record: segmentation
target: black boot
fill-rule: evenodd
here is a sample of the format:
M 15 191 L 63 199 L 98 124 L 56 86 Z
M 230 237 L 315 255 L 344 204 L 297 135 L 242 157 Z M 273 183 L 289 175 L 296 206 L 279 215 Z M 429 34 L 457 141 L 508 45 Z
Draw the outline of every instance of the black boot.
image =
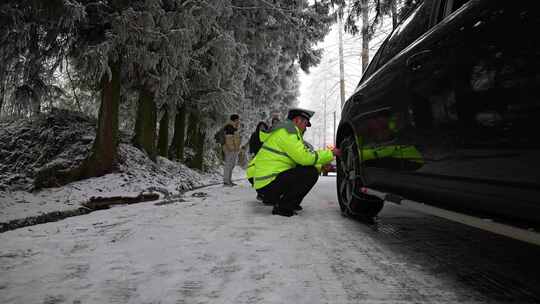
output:
M 272 214 L 275 215 L 279 215 L 287 217 L 292 217 L 290 216 L 297 215 L 295 214 L 297 213 L 292 210 L 290 210 L 278 207 L 279 206 L 275 206 L 272 211 Z
M 260 194 L 258 194 L 256 198 L 257 200 L 262 202 L 264 205 L 268 205 L 273 206 L 274 204 L 274 203 L 264 198 L 264 196 Z

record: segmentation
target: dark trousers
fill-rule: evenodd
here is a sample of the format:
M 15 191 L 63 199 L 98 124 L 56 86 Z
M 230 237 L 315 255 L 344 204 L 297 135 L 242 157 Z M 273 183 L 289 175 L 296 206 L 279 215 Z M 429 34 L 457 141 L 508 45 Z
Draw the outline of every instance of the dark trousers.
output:
M 279 208 L 292 211 L 295 207 L 300 205 L 303 199 L 317 182 L 319 175 L 317 169 L 313 166 L 299 166 L 281 173 L 269 184 L 264 187 L 257 190 L 258 193 L 263 196 L 265 201 L 272 202 Z

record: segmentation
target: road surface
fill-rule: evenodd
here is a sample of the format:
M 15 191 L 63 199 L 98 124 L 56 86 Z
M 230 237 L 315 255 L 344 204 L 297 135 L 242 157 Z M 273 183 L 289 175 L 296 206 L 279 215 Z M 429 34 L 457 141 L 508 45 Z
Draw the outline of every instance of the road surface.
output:
M 114 208 L 56 222 L 23 228 L 0 234 L 0 303 L 284 303 L 524 303 L 540 303 L 540 248 L 388 204 L 380 215 L 379 225 L 371 227 L 341 216 L 335 196 L 335 177 L 322 177 L 304 201 L 304 210 L 297 216 L 289 218 L 271 215 L 271 208 L 255 200 L 255 194 L 245 181 L 233 188 L 215 186 L 186 193 L 183 198 L 161 203 L 152 202 Z

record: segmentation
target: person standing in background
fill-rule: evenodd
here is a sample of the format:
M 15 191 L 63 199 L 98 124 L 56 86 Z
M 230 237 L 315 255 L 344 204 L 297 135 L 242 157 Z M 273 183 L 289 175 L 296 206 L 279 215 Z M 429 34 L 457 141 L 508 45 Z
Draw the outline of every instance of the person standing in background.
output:
M 236 184 L 232 182 L 232 173 L 235 166 L 238 160 L 238 155 L 240 151 L 241 140 L 239 131 L 240 123 L 240 118 L 238 114 L 234 114 L 230 116 L 230 121 L 225 125 L 224 130 L 225 138 L 225 142 L 223 146 L 224 156 L 224 169 L 223 182 L 224 186 L 235 186 Z
M 271 128 L 279 123 L 280 121 L 279 113 L 275 112 L 271 114 L 271 123 L 269 128 L 268 129 L 269 132 Z
M 266 123 L 262 121 L 258 123 L 258 124 L 255 131 L 252 134 L 249 141 L 249 152 L 251 157 L 253 158 L 257 152 L 258 152 L 262 145 L 262 143 L 260 139 L 260 132 L 268 132 L 268 127 Z

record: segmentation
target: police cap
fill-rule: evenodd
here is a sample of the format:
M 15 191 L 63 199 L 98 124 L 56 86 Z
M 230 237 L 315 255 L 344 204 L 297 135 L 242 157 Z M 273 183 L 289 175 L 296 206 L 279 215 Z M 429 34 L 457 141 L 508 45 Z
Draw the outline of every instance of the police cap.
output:
M 308 121 L 307 126 L 310 127 L 311 125 L 311 123 L 309 121 L 310 119 L 314 114 L 316 112 L 305 109 L 299 108 L 291 108 L 288 113 L 287 118 L 291 120 L 296 117 L 299 116 L 301 116 L 307 119 Z

